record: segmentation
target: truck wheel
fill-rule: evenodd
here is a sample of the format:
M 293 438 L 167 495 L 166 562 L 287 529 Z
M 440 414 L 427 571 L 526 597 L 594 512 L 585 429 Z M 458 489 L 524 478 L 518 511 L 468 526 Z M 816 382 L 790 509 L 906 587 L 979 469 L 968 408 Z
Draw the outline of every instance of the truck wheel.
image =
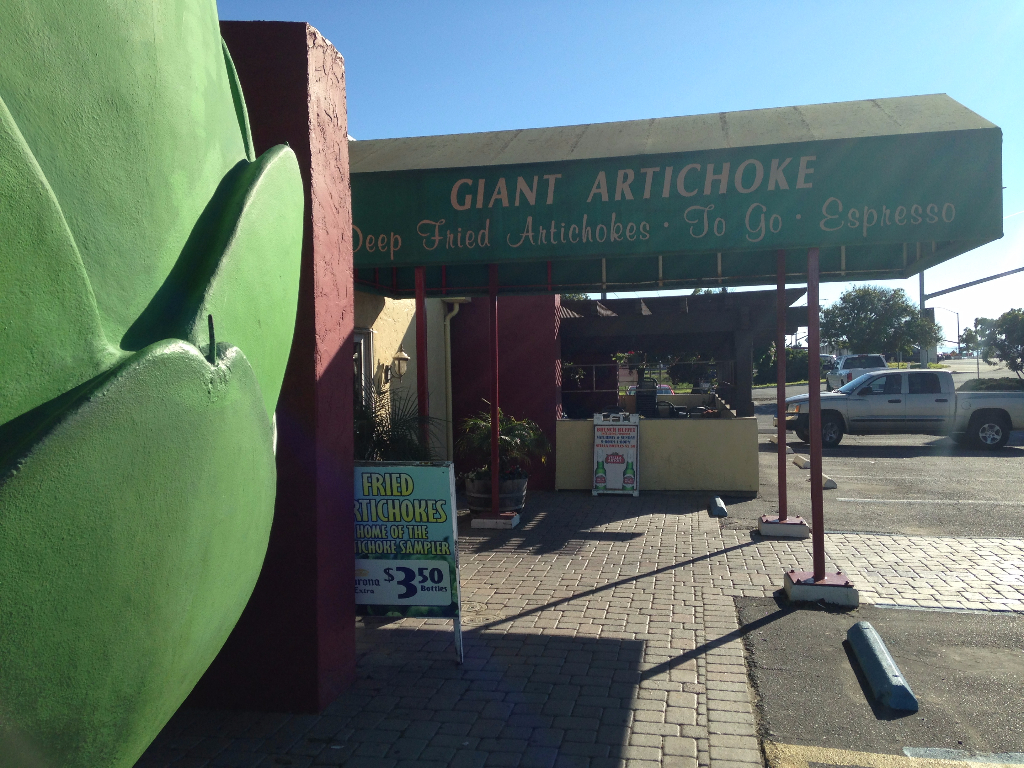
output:
M 822 430 L 822 448 L 832 448 L 839 445 L 844 434 L 843 425 L 839 418 L 829 415 L 823 415 L 821 428 Z
M 968 431 L 972 444 L 978 448 L 993 450 L 999 449 L 1006 445 L 1010 436 L 1011 426 L 1004 415 L 993 412 L 974 414 L 971 419 Z
M 795 433 L 797 437 L 800 441 L 805 443 L 809 443 L 809 433 L 803 430 L 797 429 Z

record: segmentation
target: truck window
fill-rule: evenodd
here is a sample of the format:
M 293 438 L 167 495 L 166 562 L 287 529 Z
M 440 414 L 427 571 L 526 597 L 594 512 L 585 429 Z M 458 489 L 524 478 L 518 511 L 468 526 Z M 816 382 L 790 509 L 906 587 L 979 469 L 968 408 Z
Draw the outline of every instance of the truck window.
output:
M 868 359 L 868 364 L 864 367 L 876 367 L 883 368 L 887 367 L 887 365 L 883 358 L 879 356 L 873 356 Z
M 909 394 L 941 394 L 941 383 L 938 374 L 934 373 L 913 373 L 909 375 Z
M 875 378 L 867 385 L 870 390 L 870 395 L 887 395 L 900 394 L 902 386 L 901 378 L 901 374 L 893 374 Z

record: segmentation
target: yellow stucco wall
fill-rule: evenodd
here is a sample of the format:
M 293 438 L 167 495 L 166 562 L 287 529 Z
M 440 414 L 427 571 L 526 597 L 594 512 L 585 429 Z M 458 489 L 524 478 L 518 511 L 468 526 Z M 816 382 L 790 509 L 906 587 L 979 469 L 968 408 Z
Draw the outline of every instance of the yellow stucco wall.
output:
M 392 299 L 356 290 L 354 295 L 356 329 L 371 329 L 374 364 L 374 380 L 379 387 L 382 383 L 384 369 L 391 366 L 395 354 L 401 346 L 410 358 L 406 375 L 402 379 L 392 378 L 390 386 L 394 397 L 409 397 L 414 403 L 417 398 L 417 368 L 415 299 Z M 428 385 L 430 415 L 438 420 L 437 428 L 432 431 L 434 451 L 439 459 L 445 459 L 446 447 L 444 423 L 447 417 L 447 408 L 445 386 L 444 342 L 443 325 L 445 306 L 440 299 L 427 299 L 425 304 L 427 320 Z
M 555 484 L 556 490 L 579 489 L 592 489 L 594 475 L 593 453 L 594 427 L 592 420 L 572 420 L 557 420 L 556 425 L 556 438 L 555 463 L 556 477 Z
M 415 363 L 415 301 L 411 299 L 392 299 L 358 291 L 354 292 L 355 328 L 370 328 L 373 332 L 374 380 L 379 386 L 382 382 L 383 370 L 391 365 L 394 355 L 402 345 L 411 358 L 407 373 L 400 385 L 397 379 L 392 379 L 392 390 L 411 388 L 411 395 L 415 397 L 416 384 Z
M 712 419 L 642 419 L 640 423 L 638 477 L 640 490 L 705 490 L 726 493 L 756 493 L 758 489 L 758 450 L 756 417 Z M 593 461 L 593 422 L 588 420 L 558 420 L 556 427 L 556 489 L 592 489 Z

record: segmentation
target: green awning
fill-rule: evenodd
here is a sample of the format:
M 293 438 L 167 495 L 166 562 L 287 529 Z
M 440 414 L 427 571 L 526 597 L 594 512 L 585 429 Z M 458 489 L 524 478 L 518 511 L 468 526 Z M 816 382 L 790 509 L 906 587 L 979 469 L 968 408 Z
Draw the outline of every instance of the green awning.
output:
M 942 94 L 797 107 L 553 128 L 350 142 L 356 287 L 400 297 L 414 294 L 414 266 L 425 266 L 428 296 L 486 293 L 489 264 L 497 262 L 502 293 L 627 291 L 775 283 L 776 250 L 785 250 L 792 283 L 806 279 L 806 248 L 819 246 L 822 281 L 902 279 L 1002 236 L 1001 129 Z

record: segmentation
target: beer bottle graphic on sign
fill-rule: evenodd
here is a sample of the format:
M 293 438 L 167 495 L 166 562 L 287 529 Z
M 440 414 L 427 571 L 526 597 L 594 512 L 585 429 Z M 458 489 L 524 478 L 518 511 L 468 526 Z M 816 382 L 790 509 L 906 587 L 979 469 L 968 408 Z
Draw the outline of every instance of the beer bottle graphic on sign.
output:
M 607 480 L 605 467 L 603 461 L 598 461 L 595 471 L 595 479 L 594 477 L 595 488 L 599 490 L 605 490 L 606 488 Z
M 631 490 L 635 488 L 635 469 L 632 461 L 627 461 L 623 474 L 622 484 L 624 489 Z

